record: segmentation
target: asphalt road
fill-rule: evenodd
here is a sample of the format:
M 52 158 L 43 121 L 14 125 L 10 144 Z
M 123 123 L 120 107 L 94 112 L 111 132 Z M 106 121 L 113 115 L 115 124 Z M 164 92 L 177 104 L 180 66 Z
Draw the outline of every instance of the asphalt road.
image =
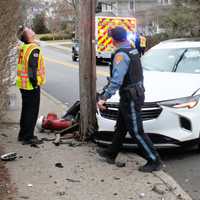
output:
M 193 200 L 200 200 L 200 152 L 197 151 L 197 148 L 192 148 L 194 149 L 189 148 L 191 149 L 186 149 L 168 150 L 162 151 L 161 155 L 163 160 L 166 165 L 166 169 L 165 171 L 173 177 L 182 187 L 185 191 L 189 193 Z
M 71 105 L 79 98 L 79 78 L 78 63 L 71 62 L 71 55 L 70 51 L 63 50 L 52 47 L 43 47 L 43 51 L 46 59 L 47 73 L 47 83 L 44 89 L 50 94 L 64 103 Z M 198 153 L 196 149 L 177 149 L 175 150 L 162 150 L 160 153 L 165 165 L 166 165 L 165 171 L 171 175 L 183 188 L 183 189 L 189 193 L 193 200 L 200 200 L 200 153 Z M 108 66 L 97 66 L 97 88 L 102 88 L 106 81 L 106 76 L 108 73 Z
M 68 105 L 72 105 L 75 101 L 79 99 L 79 77 L 78 62 L 73 62 L 71 58 L 71 52 L 62 50 L 56 48 L 50 47 L 43 47 L 43 52 L 45 56 L 45 61 L 47 68 L 47 83 L 44 88 L 45 90 L 53 96 L 58 99 L 62 102 L 67 104 Z M 97 90 L 100 90 L 106 83 L 106 77 L 108 74 L 108 66 L 97 66 Z

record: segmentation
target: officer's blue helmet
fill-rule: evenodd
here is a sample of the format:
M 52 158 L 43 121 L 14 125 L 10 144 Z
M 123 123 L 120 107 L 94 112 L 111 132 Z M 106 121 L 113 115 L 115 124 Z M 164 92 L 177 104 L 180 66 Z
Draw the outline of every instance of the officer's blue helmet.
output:
M 108 34 L 109 36 L 110 37 L 111 37 L 115 40 L 121 42 L 125 41 L 127 38 L 127 33 L 126 29 L 120 26 L 118 26 L 110 30 Z

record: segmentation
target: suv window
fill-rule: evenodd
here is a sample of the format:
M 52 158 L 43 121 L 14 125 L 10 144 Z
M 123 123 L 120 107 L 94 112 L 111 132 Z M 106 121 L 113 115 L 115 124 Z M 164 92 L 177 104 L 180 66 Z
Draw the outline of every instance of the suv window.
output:
M 200 73 L 200 48 L 191 48 L 187 50 L 179 64 L 178 63 L 177 70 L 175 71 L 179 72 L 188 73 Z
M 145 70 L 156 71 L 162 71 L 171 72 L 177 61 L 183 53 L 185 50 L 184 48 L 174 49 L 176 48 L 173 48 L 169 49 L 150 49 L 141 59 L 142 65 Z

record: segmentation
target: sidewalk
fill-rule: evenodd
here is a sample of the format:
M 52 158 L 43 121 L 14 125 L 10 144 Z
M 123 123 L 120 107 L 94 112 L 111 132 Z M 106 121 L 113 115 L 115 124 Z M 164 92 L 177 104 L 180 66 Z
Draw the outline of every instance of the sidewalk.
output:
M 46 142 L 39 147 L 41 148 L 36 148 L 21 145 L 16 139 L 19 128 L 20 102 L 20 96 L 18 90 L 12 86 L 10 93 L 17 102 L 11 101 L 10 110 L 4 120 L 7 126 L 3 126 L 4 128 L 0 129 L 0 146 L 4 147 L 6 152 L 16 151 L 18 155 L 17 161 L 7 162 L 6 166 L 8 167 L 11 177 L 12 183 L 16 185 L 17 191 L 15 200 L 29 199 L 30 200 L 137 200 L 141 199 L 148 200 L 192 200 L 173 179 L 162 171 L 150 174 L 141 173 L 137 169 L 139 165 L 144 164 L 145 161 L 135 154 L 120 154 L 118 159 L 122 159 L 126 161 L 126 167 L 122 168 L 102 162 L 96 152 L 97 145 L 90 143 L 75 147 L 65 144 L 56 147 L 50 142 Z M 61 115 L 66 108 L 63 104 L 42 91 L 40 115 L 45 115 L 49 112 L 55 112 Z M 45 134 L 39 134 L 36 129 L 36 134 L 40 137 L 53 137 L 53 133 Z M 61 169 L 55 166 L 56 163 L 61 163 Z

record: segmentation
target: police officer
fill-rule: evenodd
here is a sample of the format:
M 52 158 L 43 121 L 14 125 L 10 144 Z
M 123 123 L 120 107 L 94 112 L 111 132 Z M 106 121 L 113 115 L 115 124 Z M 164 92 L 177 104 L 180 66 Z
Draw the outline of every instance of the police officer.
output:
M 144 101 L 143 73 L 138 52 L 137 49 L 133 49 L 130 44 L 127 40 L 127 34 L 126 30 L 122 27 L 116 27 L 110 31 L 110 35 L 113 40 L 113 45 L 118 48 L 115 52 L 112 62 L 112 73 L 111 77 L 110 82 L 101 95 L 97 103 L 98 109 L 106 109 L 105 104 L 106 100 L 110 98 L 119 88 L 120 99 L 119 108 L 119 112 L 116 127 L 115 133 L 111 144 L 108 149 L 104 150 L 98 150 L 99 155 L 106 158 L 106 161 L 111 164 L 115 164 L 115 159 L 119 152 L 127 132 L 128 131 L 132 137 L 136 139 L 139 148 L 148 162 L 145 165 L 140 167 L 139 170 L 143 172 L 150 172 L 160 170 L 162 166 L 159 155 L 154 148 L 152 143 L 148 135 L 144 133 L 143 128 L 142 120 L 140 111 Z
M 17 77 L 16 84 L 20 91 L 22 98 L 22 108 L 20 122 L 20 130 L 18 136 L 18 141 L 21 141 L 23 145 L 30 144 L 40 144 L 43 142 L 34 135 L 34 131 L 36 123 L 38 116 L 40 101 L 40 86 L 44 84 L 46 80 L 45 73 L 45 69 L 43 56 L 40 48 L 35 42 L 35 33 L 30 29 L 26 27 L 20 27 L 18 32 L 18 36 L 22 43 L 19 48 L 19 53 L 17 69 Z
M 142 32 L 140 35 L 140 51 L 141 55 L 145 55 L 144 54 L 146 47 L 147 43 L 146 38 L 143 34 Z

